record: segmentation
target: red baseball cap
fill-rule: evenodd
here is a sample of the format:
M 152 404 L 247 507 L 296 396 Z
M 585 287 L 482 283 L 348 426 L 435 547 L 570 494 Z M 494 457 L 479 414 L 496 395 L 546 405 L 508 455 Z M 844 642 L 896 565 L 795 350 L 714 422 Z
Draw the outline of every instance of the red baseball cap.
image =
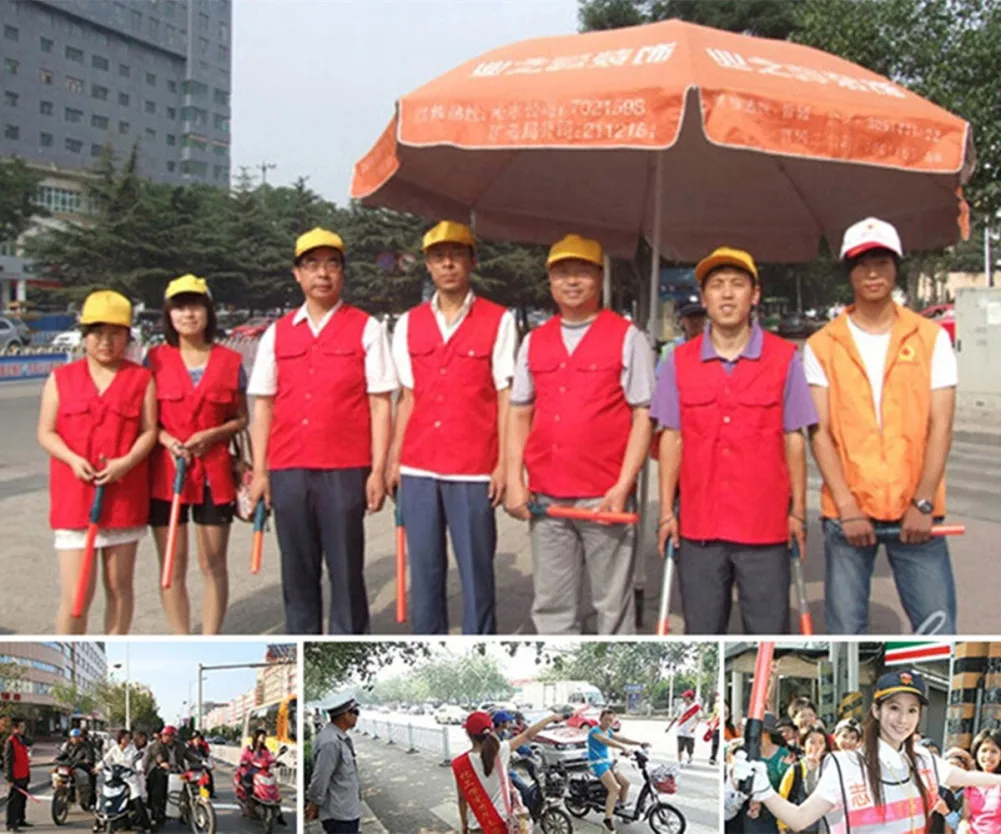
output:
M 476 711 L 469 715 L 462 726 L 472 735 L 479 735 L 488 729 L 493 729 L 493 721 L 491 717 L 487 712 L 481 711 Z
M 695 697 L 695 693 L 693 690 L 689 689 L 682 693 L 682 697 L 684 698 L 688 697 L 693 698 Z

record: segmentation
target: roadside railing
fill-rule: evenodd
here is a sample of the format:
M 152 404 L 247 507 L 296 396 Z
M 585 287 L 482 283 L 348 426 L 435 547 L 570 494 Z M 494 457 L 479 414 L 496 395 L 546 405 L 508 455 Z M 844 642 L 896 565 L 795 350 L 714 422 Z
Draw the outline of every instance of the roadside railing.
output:
M 389 745 L 398 745 L 405 746 L 408 753 L 426 752 L 438 757 L 442 766 L 450 765 L 452 757 L 449 738 L 448 726 L 432 727 L 416 725 L 410 722 L 364 716 L 358 719 L 355 730 L 375 740 L 380 740 Z

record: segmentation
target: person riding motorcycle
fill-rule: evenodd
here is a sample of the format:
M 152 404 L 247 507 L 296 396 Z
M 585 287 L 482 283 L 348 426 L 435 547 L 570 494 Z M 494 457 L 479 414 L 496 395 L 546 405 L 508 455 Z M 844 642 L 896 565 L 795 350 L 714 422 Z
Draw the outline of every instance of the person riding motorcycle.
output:
M 137 759 L 141 756 L 132 743 L 131 731 L 122 728 L 117 735 L 117 744 L 111 746 L 94 768 L 94 774 L 98 773 L 105 768 L 110 768 L 116 765 L 128 768 L 128 774 L 123 777 L 130 790 L 130 805 L 142 834 L 149 834 L 151 829 L 148 815 L 141 799 L 141 792 L 137 770 Z M 101 821 L 96 817 L 92 831 L 99 832 L 104 828 Z
M 208 778 L 208 786 L 210 798 L 215 799 L 214 772 L 212 768 L 210 747 L 208 743 L 201 732 L 196 730 L 192 736 L 188 743 L 188 747 L 196 752 L 205 764 Z
M 263 729 L 259 729 L 254 732 L 251 744 L 242 751 L 237 773 L 248 796 L 253 796 L 253 784 L 254 774 L 261 769 L 270 769 L 276 765 L 277 759 L 266 746 L 267 732 Z M 276 820 L 279 825 L 286 826 L 287 822 L 280 807 Z
M 85 811 L 92 805 L 93 792 L 91 788 L 91 778 L 94 765 L 94 756 L 90 745 L 86 744 L 80 729 L 74 727 L 69 734 L 69 738 L 61 747 L 55 760 L 56 764 L 70 766 L 72 770 L 77 790 L 77 798 L 81 806 Z
M 176 727 L 167 724 L 161 731 L 159 740 L 150 744 L 143 758 L 143 768 L 147 775 L 147 788 L 150 810 L 156 825 L 162 825 L 166 820 L 166 810 L 168 786 L 168 776 L 171 770 L 178 772 L 184 770 L 186 764 L 201 768 L 202 762 L 201 758 L 196 751 L 184 745 L 177 737 Z

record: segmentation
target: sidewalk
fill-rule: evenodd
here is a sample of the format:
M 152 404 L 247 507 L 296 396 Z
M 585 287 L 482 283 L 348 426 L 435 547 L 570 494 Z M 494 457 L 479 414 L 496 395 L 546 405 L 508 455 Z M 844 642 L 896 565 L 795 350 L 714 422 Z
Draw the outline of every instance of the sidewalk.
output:
M 362 807 L 362 815 L 360 827 L 360 834 L 389 834 L 388 830 L 375 816 L 367 804 L 363 800 Z M 305 834 L 323 834 L 323 829 L 321 823 L 317 820 L 305 823 L 304 830 Z

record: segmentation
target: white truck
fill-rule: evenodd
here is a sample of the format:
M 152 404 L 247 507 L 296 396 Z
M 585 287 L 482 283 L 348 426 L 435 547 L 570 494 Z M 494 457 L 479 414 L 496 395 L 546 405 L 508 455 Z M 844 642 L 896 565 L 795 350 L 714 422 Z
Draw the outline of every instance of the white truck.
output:
M 533 681 L 525 683 L 520 687 L 516 696 L 517 701 L 531 702 L 534 709 L 545 709 L 568 704 L 577 709 L 585 707 L 601 711 L 607 702 L 600 689 L 585 681 L 559 680 L 548 682 Z

